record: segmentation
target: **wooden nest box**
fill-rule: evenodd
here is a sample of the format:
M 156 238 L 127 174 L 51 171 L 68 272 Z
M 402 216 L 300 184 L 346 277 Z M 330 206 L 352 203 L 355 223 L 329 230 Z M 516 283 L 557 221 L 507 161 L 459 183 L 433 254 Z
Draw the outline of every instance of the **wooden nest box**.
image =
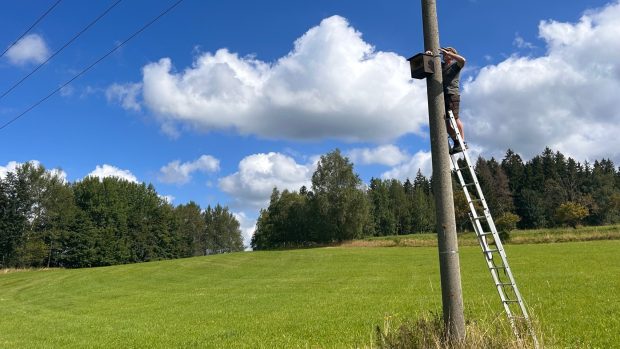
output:
M 434 69 L 433 56 L 429 54 L 419 53 L 408 59 L 410 63 L 411 73 L 411 77 L 415 79 L 422 79 L 426 78 L 434 73 Z

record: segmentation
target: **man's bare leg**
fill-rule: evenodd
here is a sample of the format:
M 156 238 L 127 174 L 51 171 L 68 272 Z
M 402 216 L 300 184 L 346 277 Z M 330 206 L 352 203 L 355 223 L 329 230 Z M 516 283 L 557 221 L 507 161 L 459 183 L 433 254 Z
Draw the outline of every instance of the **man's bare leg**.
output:
M 461 137 L 463 141 L 464 142 L 465 142 L 465 138 L 463 128 L 462 122 L 461 122 L 460 118 L 455 120 Z M 456 134 L 453 138 L 454 139 L 456 138 Z M 452 131 L 453 133 L 455 132 L 453 131 Z

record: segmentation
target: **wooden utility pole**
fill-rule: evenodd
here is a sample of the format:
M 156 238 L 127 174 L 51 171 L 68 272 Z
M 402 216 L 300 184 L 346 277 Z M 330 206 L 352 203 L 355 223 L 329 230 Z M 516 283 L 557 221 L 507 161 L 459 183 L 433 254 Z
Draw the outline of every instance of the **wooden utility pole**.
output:
M 427 78 L 427 88 L 432 159 L 432 169 L 433 187 L 436 206 L 436 228 L 438 236 L 438 243 L 440 267 L 443 313 L 446 332 L 451 341 L 462 341 L 465 337 L 465 328 L 458 248 L 451 177 L 451 173 L 446 125 L 444 120 L 445 114 L 442 80 L 441 60 L 439 54 L 439 41 L 438 26 L 435 0 L 421 0 L 422 7 L 424 42 L 425 51 L 431 51 L 433 55 L 434 73 Z

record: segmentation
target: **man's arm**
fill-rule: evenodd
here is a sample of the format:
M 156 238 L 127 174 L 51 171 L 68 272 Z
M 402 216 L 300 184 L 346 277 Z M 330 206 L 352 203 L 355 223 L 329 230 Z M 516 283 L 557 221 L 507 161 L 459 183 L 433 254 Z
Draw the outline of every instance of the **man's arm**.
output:
M 447 56 L 449 56 L 456 61 L 460 68 L 464 67 L 466 60 L 464 57 L 446 50 L 442 48 L 440 48 L 441 53 L 442 53 Z

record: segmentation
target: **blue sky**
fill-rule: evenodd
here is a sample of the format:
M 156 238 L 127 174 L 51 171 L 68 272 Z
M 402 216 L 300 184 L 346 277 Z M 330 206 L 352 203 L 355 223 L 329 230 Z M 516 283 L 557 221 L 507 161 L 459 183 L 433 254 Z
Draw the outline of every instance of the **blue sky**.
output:
M 318 156 L 338 147 L 351 158 L 364 182 L 373 177 L 402 179 L 414 176 L 418 168 L 430 176 L 430 161 L 425 82 L 409 80 L 406 58 L 424 49 L 419 1 L 209 1 L 187 0 L 74 82 L 0 132 L 0 175 L 22 162 L 37 161 L 75 182 L 89 175 L 114 175 L 140 182 L 151 182 L 176 205 L 193 200 L 203 206 L 219 203 L 230 206 L 241 220 L 247 240 L 259 209 L 264 206 L 272 187 L 295 189 L 308 184 Z M 466 137 L 474 155 L 501 158 L 509 147 L 528 159 L 549 146 L 581 161 L 608 158 L 619 164 L 620 142 L 613 136 L 620 127 L 620 109 L 616 108 L 620 83 L 620 5 L 618 1 L 509 1 L 473 0 L 469 1 L 439 1 L 438 10 L 441 45 L 456 47 L 468 61 L 462 76 L 462 114 Z M 98 59 L 174 2 L 123 0 L 77 40 L 0 100 L 0 122 L 4 124 Z M 0 90 L 6 91 L 111 5 L 114 1 L 63 0 L 20 42 L 0 58 Z M 0 44 L 7 49 L 55 0 L 2 2 Z

